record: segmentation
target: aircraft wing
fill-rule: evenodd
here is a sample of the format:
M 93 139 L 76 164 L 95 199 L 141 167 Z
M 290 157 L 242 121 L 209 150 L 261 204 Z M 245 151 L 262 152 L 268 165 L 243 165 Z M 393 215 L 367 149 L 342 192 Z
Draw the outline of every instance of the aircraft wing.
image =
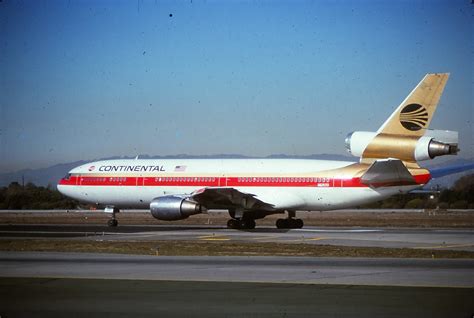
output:
M 375 161 L 361 177 L 361 182 L 365 184 L 375 188 L 383 186 L 394 185 L 406 185 L 417 184 L 412 176 L 401 160 L 391 159 L 385 160 L 379 160 Z
M 228 187 L 229 188 L 206 188 L 200 189 L 192 193 L 190 197 L 195 201 L 209 209 L 228 209 L 229 207 L 242 208 L 246 210 L 274 210 L 274 206 L 257 198 L 255 194 L 242 192 L 236 189 Z

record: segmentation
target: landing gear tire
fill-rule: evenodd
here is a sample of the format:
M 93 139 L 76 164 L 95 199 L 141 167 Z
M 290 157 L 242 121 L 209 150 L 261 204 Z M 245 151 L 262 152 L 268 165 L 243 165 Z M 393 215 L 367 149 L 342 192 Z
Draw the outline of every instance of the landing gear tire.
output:
M 278 229 L 282 229 L 289 228 L 288 226 L 289 224 L 288 219 L 278 219 L 276 222 L 276 226 Z
M 256 224 L 255 220 L 251 219 L 244 219 L 240 221 L 240 228 L 245 229 L 254 229 L 256 225 Z
M 295 223 L 295 228 L 303 228 L 304 224 L 303 220 L 301 219 L 294 219 Z
M 279 229 L 289 229 L 302 228 L 304 225 L 304 223 L 302 219 L 278 219 L 276 222 L 276 227 Z
M 238 229 L 240 226 L 239 221 L 235 219 L 229 219 L 227 223 L 227 227 L 233 229 Z
M 240 219 L 242 220 L 234 219 L 229 219 L 227 223 L 227 227 L 233 229 L 254 229 L 256 225 L 256 224 L 255 220 L 251 219 Z
M 118 225 L 118 221 L 115 219 L 111 219 L 107 221 L 109 222 L 107 223 L 109 227 L 116 227 Z

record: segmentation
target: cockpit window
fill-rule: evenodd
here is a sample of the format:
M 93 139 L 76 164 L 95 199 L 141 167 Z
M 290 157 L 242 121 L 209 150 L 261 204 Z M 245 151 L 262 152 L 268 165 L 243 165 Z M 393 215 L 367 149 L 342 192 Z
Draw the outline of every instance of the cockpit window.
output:
M 63 178 L 65 180 L 69 180 L 71 176 L 71 174 L 70 173 L 66 174 Z

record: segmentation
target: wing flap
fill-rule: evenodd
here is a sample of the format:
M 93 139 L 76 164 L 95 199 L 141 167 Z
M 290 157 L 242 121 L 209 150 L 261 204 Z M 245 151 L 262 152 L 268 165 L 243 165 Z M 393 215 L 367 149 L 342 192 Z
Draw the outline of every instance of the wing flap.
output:
M 191 196 L 193 200 L 205 206 L 209 209 L 226 209 L 230 207 L 241 208 L 245 210 L 273 210 L 274 206 L 259 199 L 253 194 L 245 193 L 233 188 L 204 188 L 194 192 Z

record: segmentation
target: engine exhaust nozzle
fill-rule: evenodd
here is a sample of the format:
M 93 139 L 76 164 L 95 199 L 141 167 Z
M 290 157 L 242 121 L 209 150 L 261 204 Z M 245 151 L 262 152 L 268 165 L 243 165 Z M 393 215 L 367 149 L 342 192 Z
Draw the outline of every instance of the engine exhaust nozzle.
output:
M 438 156 L 449 155 L 456 155 L 459 151 L 459 147 L 455 144 L 448 144 L 440 142 L 433 140 L 431 140 L 428 147 L 428 152 L 431 159 Z

